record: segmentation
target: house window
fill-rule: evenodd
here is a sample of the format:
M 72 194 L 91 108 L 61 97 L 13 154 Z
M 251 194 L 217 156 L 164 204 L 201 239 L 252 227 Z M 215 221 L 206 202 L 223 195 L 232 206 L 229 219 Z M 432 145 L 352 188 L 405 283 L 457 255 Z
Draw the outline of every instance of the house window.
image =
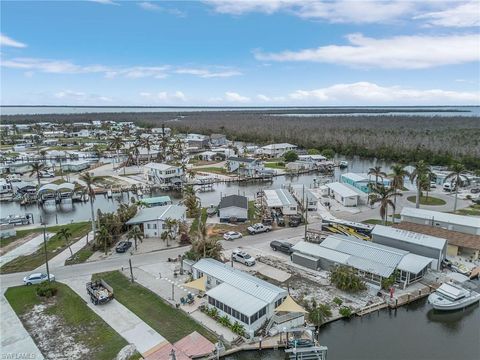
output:
M 151 224 L 147 224 L 147 229 L 150 229 L 151 228 Z

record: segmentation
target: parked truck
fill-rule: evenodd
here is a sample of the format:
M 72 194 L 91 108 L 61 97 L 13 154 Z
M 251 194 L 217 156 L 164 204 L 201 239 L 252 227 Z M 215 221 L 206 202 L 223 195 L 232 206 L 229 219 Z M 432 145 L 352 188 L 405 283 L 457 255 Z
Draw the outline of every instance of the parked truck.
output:
M 114 298 L 113 288 L 106 283 L 103 279 L 99 279 L 88 283 L 86 285 L 87 292 L 90 297 L 91 301 L 94 305 L 104 304 L 110 301 Z

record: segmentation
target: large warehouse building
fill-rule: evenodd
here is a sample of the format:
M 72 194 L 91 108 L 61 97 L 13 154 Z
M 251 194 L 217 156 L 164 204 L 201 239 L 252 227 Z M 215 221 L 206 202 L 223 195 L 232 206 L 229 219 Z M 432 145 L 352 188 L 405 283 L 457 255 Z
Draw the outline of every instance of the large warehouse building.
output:
M 432 268 L 440 270 L 442 260 L 445 259 L 447 251 L 447 240 L 443 238 L 437 237 L 391 227 L 379 225 L 376 225 L 372 232 L 372 241 L 375 243 L 384 245 L 403 250 L 432 259 Z
M 376 286 L 380 287 L 382 280 L 388 278 L 398 269 L 398 274 L 397 281 L 403 284 L 404 287 L 423 278 L 424 274 L 431 265 L 432 259 L 411 253 L 407 251 L 349 237 L 336 236 L 329 236 L 319 245 L 306 242 L 297 243 L 293 248 L 292 261 L 297 264 L 316 270 L 322 269 L 328 270 L 337 265 L 345 265 L 354 268 L 363 279 Z

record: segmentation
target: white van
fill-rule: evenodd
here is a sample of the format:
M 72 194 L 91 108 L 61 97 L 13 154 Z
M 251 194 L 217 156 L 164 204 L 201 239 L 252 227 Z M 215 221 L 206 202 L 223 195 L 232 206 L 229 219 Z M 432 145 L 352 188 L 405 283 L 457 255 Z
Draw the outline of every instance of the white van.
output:
M 447 182 L 443 184 L 443 190 L 446 191 L 450 192 L 455 190 L 455 184 L 453 183 Z

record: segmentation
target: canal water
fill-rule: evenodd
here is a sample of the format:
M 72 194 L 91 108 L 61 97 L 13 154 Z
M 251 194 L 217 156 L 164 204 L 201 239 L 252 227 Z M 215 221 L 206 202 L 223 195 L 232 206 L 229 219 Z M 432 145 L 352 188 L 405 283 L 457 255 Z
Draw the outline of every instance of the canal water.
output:
M 478 303 L 462 311 L 442 313 L 430 309 L 426 299 L 422 299 L 396 310 L 383 310 L 361 317 L 356 317 L 349 320 L 339 320 L 322 327 L 320 333 L 320 343 L 328 347 L 328 360 L 463 360 L 480 360 L 480 309 Z M 227 357 L 226 360 L 269 360 L 285 358 L 283 350 L 249 351 Z
M 36 223 L 40 222 L 40 217 L 50 225 L 89 220 L 91 217 L 90 202 L 67 204 L 59 206 L 43 207 L 36 204 L 26 206 L 22 206 L 17 202 L 2 202 L 0 207 L 1 217 L 18 214 L 32 213 Z M 218 183 L 213 186 L 214 191 L 203 192 L 197 193 L 204 207 L 218 204 L 221 196 L 236 194 L 244 195 L 253 199 L 258 191 L 270 188 L 279 188 L 288 183 L 303 184 L 307 187 L 312 187 L 315 180 L 323 177 L 318 174 L 308 174 L 297 176 L 281 176 L 273 178 L 273 182 L 225 183 Z M 346 160 L 350 163 L 348 169 L 340 169 L 336 168 L 333 177 L 334 180 L 338 181 L 341 173 L 350 171 L 360 173 L 367 173 L 368 169 L 374 166 L 381 166 L 387 173 L 392 163 L 368 159 L 338 157 L 336 160 Z M 96 210 L 99 209 L 103 212 L 111 212 L 116 211 L 120 203 L 119 199 L 109 199 L 104 195 L 97 195 L 94 205 Z M 169 192 L 157 191 L 151 194 L 145 194 L 146 197 L 153 196 L 169 195 L 175 203 L 181 200 L 181 195 L 177 192 Z M 124 203 L 128 201 L 136 195 L 124 193 L 121 199 Z

